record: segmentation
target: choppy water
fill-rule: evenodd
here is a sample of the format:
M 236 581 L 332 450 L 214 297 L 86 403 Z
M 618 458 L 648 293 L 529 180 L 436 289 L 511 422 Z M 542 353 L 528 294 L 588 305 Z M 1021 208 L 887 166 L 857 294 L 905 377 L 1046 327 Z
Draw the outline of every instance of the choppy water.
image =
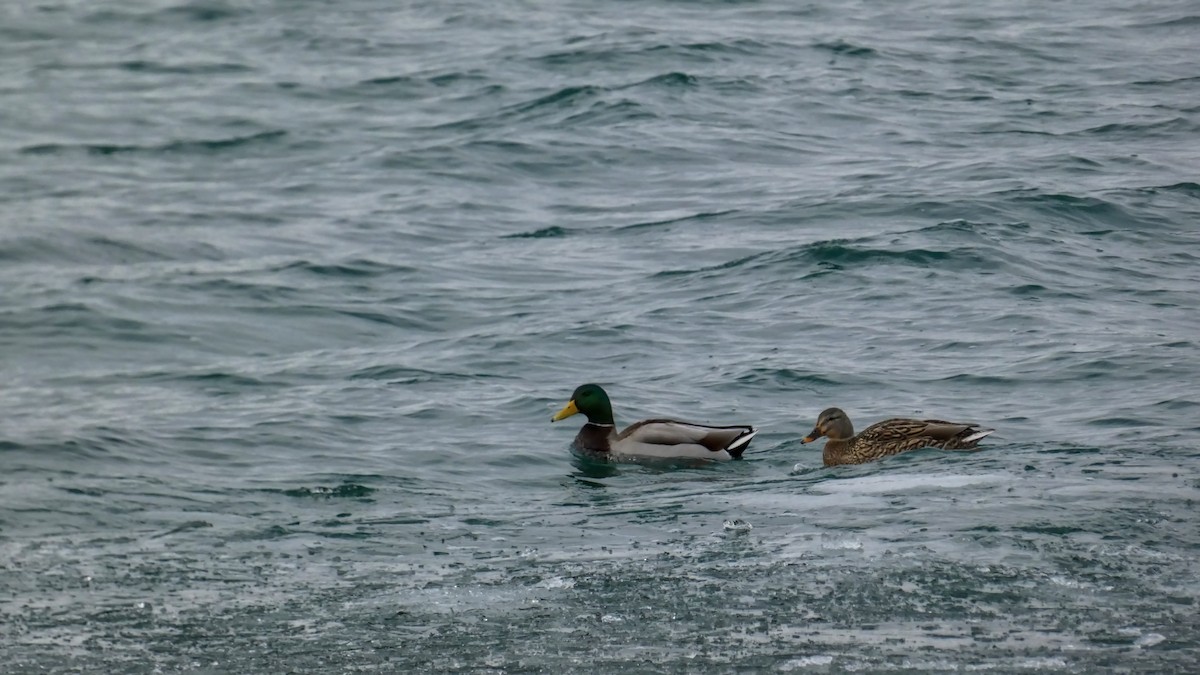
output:
M 514 2 L 48 0 L 0 6 L 0 657 L 7 672 L 618 672 L 909 671 L 1190 672 L 1200 654 L 1197 500 L 1200 496 L 1200 227 L 1200 10 L 1192 1 L 1063 3 Z M 744 462 L 681 470 L 577 465 L 566 451 L 578 419 L 552 427 L 548 417 L 582 381 L 606 384 L 621 422 L 655 414 L 762 427 Z M 982 422 L 999 429 L 978 454 L 918 452 L 869 465 L 822 469 L 818 450 L 797 443 L 826 405 L 843 406 L 861 426 L 887 415 L 927 414 Z

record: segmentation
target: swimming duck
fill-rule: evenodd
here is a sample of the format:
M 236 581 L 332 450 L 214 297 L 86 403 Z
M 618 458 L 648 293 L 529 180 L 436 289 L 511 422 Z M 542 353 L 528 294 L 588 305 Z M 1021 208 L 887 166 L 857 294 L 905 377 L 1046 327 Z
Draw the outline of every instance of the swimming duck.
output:
M 574 447 L 585 452 L 603 454 L 608 458 L 656 458 L 665 459 L 692 458 L 712 460 L 727 460 L 740 458 L 757 431 L 749 425 L 723 426 L 711 426 L 667 419 L 652 419 L 636 422 L 617 434 L 610 401 L 606 392 L 597 384 L 584 384 L 575 389 L 569 402 L 551 420 L 558 421 L 582 412 L 588 419 L 574 440 Z
M 829 408 L 820 413 L 814 430 L 800 442 L 811 443 L 823 436 L 828 438 L 823 451 L 824 465 L 859 464 L 910 450 L 929 447 L 951 450 L 972 449 L 985 437 L 995 431 L 972 423 L 960 423 L 937 420 L 923 420 L 899 418 L 888 419 L 871 425 L 855 436 L 852 424 L 845 412 L 838 408 Z

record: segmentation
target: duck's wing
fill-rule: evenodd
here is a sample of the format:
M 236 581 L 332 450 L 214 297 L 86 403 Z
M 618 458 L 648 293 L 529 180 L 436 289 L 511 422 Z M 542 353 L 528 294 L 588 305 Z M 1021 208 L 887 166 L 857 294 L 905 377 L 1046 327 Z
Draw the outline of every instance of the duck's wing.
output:
M 993 433 L 995 429 L 984 427 L 975 423 L 960 423 L 937 420 L 923 420 L 928 425 L 925 434 L 942 442 L 941 448 L 950 449 L 967 449 L 972 448 L 982 439 Z
M 679 457 L 713 459 L 727 459 L 740 457 L 757 431 L 749 425 L 712 426 L 667 419 L 653 419 L 635 423 L 621 432 L 611 444 L 612 451 L 617 454 L 653 457 Z
M 939 420 L 924 420 L 895 418 L 882 421 L 867 428 L 859 436 L 859 442 L 874 445 L 880 445 L 899 451 L 927 447 L 940 447 L 949 449 L 973 447 L 978 441 L 995 431 L 972 423 L 962 423 Z

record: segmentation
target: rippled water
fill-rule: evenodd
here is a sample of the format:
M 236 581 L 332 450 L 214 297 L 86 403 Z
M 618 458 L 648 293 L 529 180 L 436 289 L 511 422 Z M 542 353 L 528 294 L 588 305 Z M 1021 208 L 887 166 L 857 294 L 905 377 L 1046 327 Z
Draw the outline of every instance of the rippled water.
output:
M 0 6 L 0 656 L 8 672 L 745 672 L 910 671 L 1191 672 L 1200 653 L 1199 494 L 1200 80 L 1195 3 L 900 3 L 670 2 L 98 1 L 45 0 Z M 585 380 L 606 385 L 621 423 L 656 414 L 761 428 L 744 461 L 696 469 L 582 464 L 566 451 L 579 419 L 551 426 L 549 416 Z M 915 452 L 871 464 L 827 469 L 800 438 L 828 405 L 842 406 L 862 426 L 888 415 L 926 415 L 981 422 L 998 429 L 978 453 Z

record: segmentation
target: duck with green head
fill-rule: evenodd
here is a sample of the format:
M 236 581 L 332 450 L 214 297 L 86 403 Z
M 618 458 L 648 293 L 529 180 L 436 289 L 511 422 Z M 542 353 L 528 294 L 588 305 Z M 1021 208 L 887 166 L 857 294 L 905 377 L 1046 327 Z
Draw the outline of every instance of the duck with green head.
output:
M 994 433 L 994 429 L 985 428 L 973 423 L 960 423 L 937 420 L 925 420 L 894 418 L 875 423 L 856 435 L 851 422 L 845 412 L 838 408 L 829 408 L 820 413 L 813 431 L 802 440 L 802 444 L 814 442 L 824 435 L 827 439 L 823 452 L 824 465 L 860 464 L 903 452 L 928 447 L 950 450 L 974 449 L 982 438 Z
M 576 414 L 584 414 L 588 419 L 574 439 L 574 448 L 613 459 L 638 458 L 653 458 L 662 459 L 691 458 L 713 460 L 727 460 L 740 458 L 757 431 L 749 425 L 711 426 L 668 419 L 650 419 L 637 422 L 617 433 L 610 400 L 604 389 L 595 384 L 585 384 L 576 388 L 569 401 L 551 420 L 559 421 Z

